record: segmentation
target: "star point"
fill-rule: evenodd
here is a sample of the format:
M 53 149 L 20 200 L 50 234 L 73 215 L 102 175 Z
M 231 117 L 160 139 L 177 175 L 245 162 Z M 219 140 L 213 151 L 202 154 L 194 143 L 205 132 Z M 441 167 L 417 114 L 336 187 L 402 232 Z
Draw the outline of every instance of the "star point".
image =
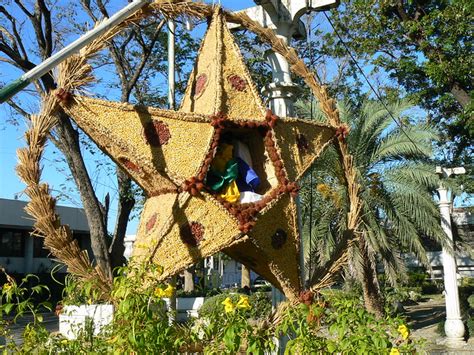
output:
M 297 297 L 302 287 L 299 265 L 299 239 L 295 195 L 298 191 L 297 182 L 334 136 L 335 130 L 327 125 L 290 118 L 280 118 L 264 108 L 241 55 L 221 15 L 216 12 L 205 36 L 180 109 L 175 111 L 135 106 L 75 96 L 63 108 L 90 137 L 143 187 L 148 197 L 142 213 L 134 249 L 135 260 L 150 260 L 164 266 L 163 278 L 171 276 L 204 258 L 222 251 L 254 270 L 284 292 L 289 299 Z M 243 203 L 229 198 L 213 185 L 213 177 L 219 183 L 227 178 L 215 173 L 218 156 L 223 154 L 225 146 L 246 146 L 252 162 L 246 163 L 254 171 L 260 183 L 254 192 L 260 196 L 256 201 Z

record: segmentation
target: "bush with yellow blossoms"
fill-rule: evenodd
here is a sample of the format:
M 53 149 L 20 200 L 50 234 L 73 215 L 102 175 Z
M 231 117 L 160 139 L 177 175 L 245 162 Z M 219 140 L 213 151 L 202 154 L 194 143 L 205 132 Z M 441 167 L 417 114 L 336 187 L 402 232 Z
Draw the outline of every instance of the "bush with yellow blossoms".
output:
M 405 322 L 400 318 L 375 319 L 373 315 L 366 312 L 360 299 L 343 293 L 334 293 L 316 296 L 309 291 L 302 293 L 300 303 L 283 305 L 278 316 L 271 318 L 263 304 L 270 306 L 270 302 L 266 295 L 226 293 L 212 297 L 206 309 L 205 304 L 199 313 L 200 317 L 185 324 L 171 324 L 164 299 L 172 296 L 175 290 L 172 285 L 156 284 L 156 272 L 162 272 L 153 266 L 143 267 L 126 267 L 117 270 L 109 302 L 113 304 L 115 309 L 113 323 L 96 336 L 93 332 L 93 327 L 86 327 L 75 340 L 66 339 L 58 334 L 50 334 L 37 318 L 37 324 L 29 324 L 25 329 L 22 346 L 10 342 L 7 349 L 1 347 L 9 353 L 92 353 L 117 354 L 180 353 L 233 354 L 244 351 L 248 354 L 266 354 L 275 350 L 275 338 L 288 337 L 285 354 L 309 354 L 313 353 L 336 354 L 364 354 L 371 353 L 393 355 L 413 353 L 419 344 L 411 339 L 409 330 Z M 11 280 L 2 287 L 2 312 L 17 310 L 22 301 L 22 295 L 27 296 L 25 288 Z M 101 293 L 91 292 L 89 285 L 71 283 L 69 289 L 85 295 L 76 294 L 77 299 L 99 303 L 101 299 L 94 299 Z M 265 311 L 255 312 L 257 308 Z
M 409 329 L 401 318 L 388 316 L 383 319 L 377 319 L 371 314 L 366 311 L 361 300 L 343 293 L 330 291 L 325 295 L 314 296 L 310 298 L 305 294 L 305 301 L 295 307 L 289 307 L 284 314 L 281 322 L 277 329 L 283 334 L 292 334 L 286 348 L 286 353 L 291 354 L 309 353 L 346 354 L 367 354 L 367 353 L 396 355 L 413 353 L 422 346 L 422 342 L 411 339 Z

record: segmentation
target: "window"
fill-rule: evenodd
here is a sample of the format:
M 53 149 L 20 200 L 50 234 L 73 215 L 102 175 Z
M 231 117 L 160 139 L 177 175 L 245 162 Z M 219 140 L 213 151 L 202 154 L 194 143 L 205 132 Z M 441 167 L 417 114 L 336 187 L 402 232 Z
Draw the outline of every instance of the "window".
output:
M 16 230 L 0 229 L 0 256 L 7 257 L 23 257 L 24 255 L 25 240 L 24 240 L 27 235 L 27 231 Z
M 47 258 L 50 254 L 49 250 L 44 248 L 44 238 L 40 237 L 32 237 L 33 239 L 33 248 L 34 246 L 33 256 L 36 258 Z

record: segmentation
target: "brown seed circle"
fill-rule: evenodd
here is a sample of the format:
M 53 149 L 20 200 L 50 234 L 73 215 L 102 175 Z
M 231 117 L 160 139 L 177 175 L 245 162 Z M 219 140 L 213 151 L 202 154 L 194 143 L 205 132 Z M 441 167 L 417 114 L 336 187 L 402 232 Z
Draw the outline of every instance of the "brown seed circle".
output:
M 241 92 L 245 90 L 247 86 L 247 81 L 243 78 L 239 76 L 234 74 L 235 75 L 231 75 L 227 78 L 233 89 Z
M 154 147 L 159 147 L 168 143 L 168 142 L 171 137 L 170 131 L 168 127 L 163 121 L 153 120 L 146 123 L 143 130 L 143 135 L 145 139 L 148 144 Z
M 205 91 L 207 82 L 207 75 L 203 73 L 204 74 L 200 74 L 196 79 L 194 91 L 194 97 L 197 98 L 202 95 L 203 92 Z
M 279 228 L 275 232 L 271 237 L 271 244 L 274 249 L 281 249 L 286 242 L 287 240 L 287 234 L 284 230 Z
M 182 241 L 190 246 L 197 247 L 204 238 L 204 227 L 201 223 L 197 222 L 191 222 L 186 224 L 185 224 L 180 227 L 180 236 Z

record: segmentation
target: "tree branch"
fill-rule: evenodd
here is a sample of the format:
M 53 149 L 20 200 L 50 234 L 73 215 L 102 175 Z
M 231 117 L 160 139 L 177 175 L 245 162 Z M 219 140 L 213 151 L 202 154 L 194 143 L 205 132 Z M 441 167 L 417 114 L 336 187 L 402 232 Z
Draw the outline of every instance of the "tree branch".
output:
M 11 107 L 20 114 L 29 120 L 31 116 L 31 114 L 26 111 L 20 106 L 11 99 L 7 101 L 8 105 Z
M 34 17 L 32 16 L 34 15 L 30 12 L 29 11 L 23 4 L 21 0 L 14 0 L 14 1 L 26 15 L 30 18 Z
M 153 35 L 152 39 L 148 45 L 144 44 L 142 47 L 143 51 L 143 55 L 141 56 L 141 60 L 128 84 L 129 90 L 130 91 L 132 90 L 141 74 L 145 66 L 147 61 L 151 54 L 154 46 L 158 38 L 162 28 L 166 22 L 165 20 L 162 20 L 156 29 Z

